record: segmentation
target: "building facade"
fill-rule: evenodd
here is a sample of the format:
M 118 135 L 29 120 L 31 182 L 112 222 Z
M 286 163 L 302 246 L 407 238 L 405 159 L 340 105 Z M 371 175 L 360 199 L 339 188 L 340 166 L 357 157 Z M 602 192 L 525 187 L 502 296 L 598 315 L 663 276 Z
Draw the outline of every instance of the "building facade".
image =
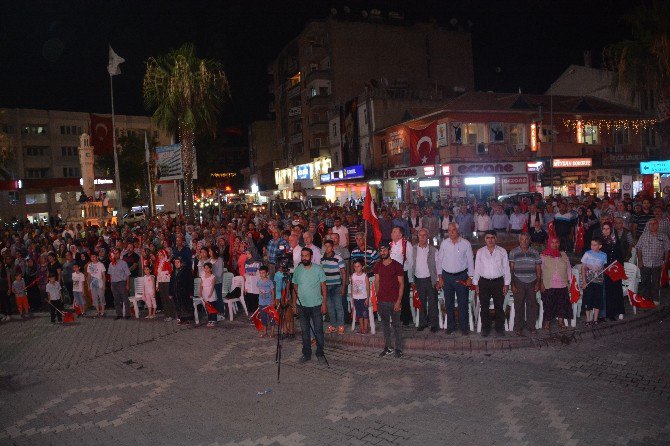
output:
M 267 120 L 265 121 L 256 121 L 251 124 L 249 128 L 249 158 L 250 180 L 249 191 L 253 194 L 256 201 L 264 201 L 269 197 L 273 195 L 273 191 L 277 189 L 275 181 L 274 169 L 275 163 L 281 159 L 281 155 L 277 149 L 275 129 L 275 122 Z
M 278 186 L 284 196 L 293 193 L 293 183 L 304 189 L 322 189 L 319 178 L 331 169 L 333 161 L 330 149 L 331 123 L 333 116 L 340 116 L 342 146 L 337 153 L 337 166 L 342 167 L 364 164 L 366 152 L 361 156 L 361 138 L 357 130 L 358 122 L 369 123 L 370 107 L 364 107 L 368 114 L 359 119 L 360 107 L 369 99 L 357 96 L 365 90 L 379 88 L 401 97 L 410 97 L 413 92 L 431 92 L 433 98 L 442 97 L 448 92 L 473 90 L 474 81 L 471 42 L 469 33 L 446 30 L 432 24 L 419 24 L 408 26 L 396 24 L 335 20 L 331 19 L 309 22 L 302 33 L 284 48 L 268 69 L 274 80 L 269 91 L 275 95 L 270 109 L 276 116 L 277 149 L 282 155 L 275 168 Z
M 635 193 L 635 187 L 641 188 L 640 161 L 648 158 L 644 132 L 655 122 L 637 110 L 592 97 L 581 97 L 469 92 L 445 103 L 442 109 L 376 132 L 373 139 L 375 158 L 383 169 L 383 195 L 386 200 L 409 201 L 422 197 L 438 200 L 447 196 L 487 198 L 512 193 L 533 191 L 574 195 L 583 192 L 602 193 Z
M 7 220 L 14 218 L 36 220 L 56 217 L 60 211 L 61 192 L 81 192 L 80 180 L 81 176 L 78 150 L 79 138 L 82 133 L 91 134 L 91 115 L 86 112 L 75 112 L 29 109 L 5 109 L 1 117 L 0 130 L 9 137 L 13 155 L 11 160 L 0 168 L 0 218 Z M 168 144 L 170 140 L 169 136 L 157 130 L 149 117 L 137 116 L 115 115 L 117 138 L 126 133 L 136 133 L 141 136 L 145 131 L 163 144 Z M 97 192 L 104 191 L 110 199 L 112 206 L 115 206 L 116 194 L 113 175 L 112 178 L 95 178 L 95 188 Z M 174 192 L 169 190 L 170 185 L 158 189 L 157 204 L 174 201 Z M 105 118 L 110 115 L 98 115 Z

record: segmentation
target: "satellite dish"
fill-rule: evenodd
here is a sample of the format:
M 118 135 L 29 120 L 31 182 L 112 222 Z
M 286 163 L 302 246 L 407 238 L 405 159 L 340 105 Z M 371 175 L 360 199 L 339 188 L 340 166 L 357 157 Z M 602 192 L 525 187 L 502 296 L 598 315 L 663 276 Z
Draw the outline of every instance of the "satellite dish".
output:
M 338 11 L 336 10 L 338 9 L 332 8 L 330 10 L 331 15 L 333 16 L 337 15 Z
M 367 18 L 368 16 L 368 12 L 364 10 L 361 13 L 364 18 Z
M 344 6 L 343 9 L 346 14 L 348 14 L 352 11 L 351 10 L 348 6 Z

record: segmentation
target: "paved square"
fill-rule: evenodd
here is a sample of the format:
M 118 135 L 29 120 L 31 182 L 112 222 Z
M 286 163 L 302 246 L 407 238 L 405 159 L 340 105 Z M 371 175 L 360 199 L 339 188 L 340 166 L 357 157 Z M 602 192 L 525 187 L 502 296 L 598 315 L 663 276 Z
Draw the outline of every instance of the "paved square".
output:
M 240 321 L 224 322 L 215 329 L 179 327 L 172 322 L 137 320 L 84 319 L 73 326 L 52 326 L 45 314 L 31 321 L 0 324 L 0 444 L 164 444 L 168 445 L 455 444 L 668 444 L 670 440 L 670 328 L 664 320 L 624 333 L 568 345 L 475 353 L 408 353 L 401 359 L 377 357 L 377 351 L 327 346 L 330 369 L 314 361 L 299 366 L 299 341 L 284 341 L 281 383 L 276 383 L 275 341 L 259 339 L 251 326 Z

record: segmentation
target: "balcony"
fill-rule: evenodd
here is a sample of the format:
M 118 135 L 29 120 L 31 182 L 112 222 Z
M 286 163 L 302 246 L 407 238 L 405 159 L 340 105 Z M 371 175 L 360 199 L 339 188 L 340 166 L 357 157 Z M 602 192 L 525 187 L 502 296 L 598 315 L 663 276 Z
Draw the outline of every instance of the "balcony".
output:
M 316 94 L 318 95 L 308 97 L 306 101 L 308 105 L 312 108 L 329 107 L 331 100 L 331 94 L 326 95 L 320 94 Z
M 315 80 L 331 80 L 331 68 L 324 68 L 322 69 L 317 69 L 307 73 L 304 79 L 305 84 L 308 85 Z

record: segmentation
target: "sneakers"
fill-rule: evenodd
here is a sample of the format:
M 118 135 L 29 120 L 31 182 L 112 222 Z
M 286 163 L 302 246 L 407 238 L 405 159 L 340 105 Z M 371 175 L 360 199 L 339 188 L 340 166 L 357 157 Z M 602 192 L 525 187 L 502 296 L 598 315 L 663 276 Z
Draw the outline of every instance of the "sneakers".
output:
M 394 353 L 394 356 L 397 358 L 401 358 L 403 355 L 402 351 L 400 349 L 396 349 Z
M 384 348 L 384 349 L 380 354 L 379 356 L 382 357 L 388 356 L 394 352 L 394 350 L 390 348 Z
M 333 333 L 338 330 L 334 327 L 335 326 L 329 325 L 326 332 L 329 334 Z
M 208 322 L 207 325 L 208 328 L 214 328 L 215 326 L 215 322 Z
M 343 335 L 345 331 L 345 327 L 343 326 L 339 326 L 337 330 L 338 334 Z

